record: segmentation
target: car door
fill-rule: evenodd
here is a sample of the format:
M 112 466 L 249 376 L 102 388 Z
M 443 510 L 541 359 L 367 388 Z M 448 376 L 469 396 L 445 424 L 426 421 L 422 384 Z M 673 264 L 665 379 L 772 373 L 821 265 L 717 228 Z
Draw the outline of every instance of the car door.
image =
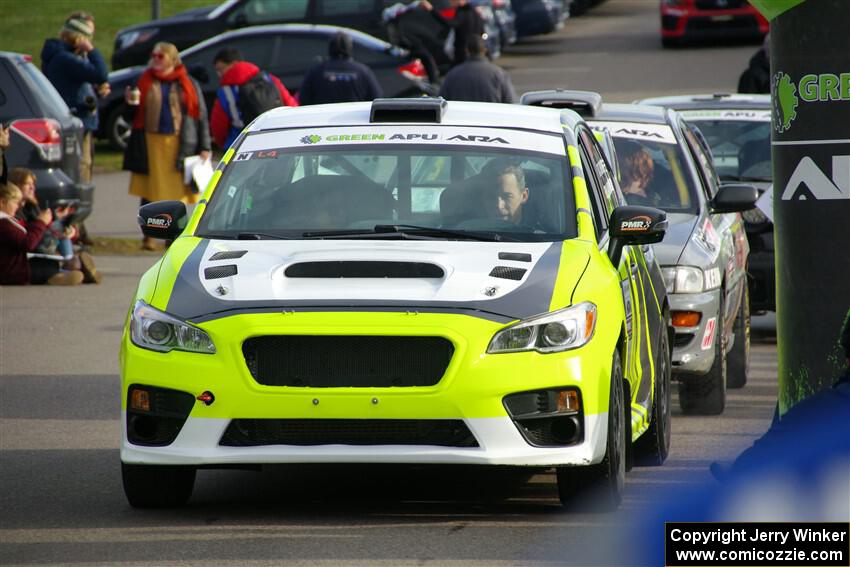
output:
M 721 247 L 718 267 L 724 275 L 724 300 L 723 327 L 728 339 L 733 330 L 734 321 L 746 284 L 746 262 L 749 249 L 741 213 L 710 213 L 706 216 L 720 238 Z M 681 122 L 680 127 L 696 166 L 697 171 L 708 202 L 716 195 L 721 184 L 714 168 L 710 152 L 690 126 Z
M 624 364 L 626 370 L 625 374 L 631 386 L 633 418 L 642 419 L 643 415 L 635 416 L 635 402 L 648 413 L 651 401 L 654 366 L 653 352 L 660 337 L 657 332 L 658 320 L 649 318 L 649 311 L 655 309 L 648 294 L 651 285 L 647 273 L 642 267 L 646 262 L 642 248 L 637 246 L 626 246 L 618 267 L 626 316 L 627 349 Z M 598 242 L 601 250 L 607 250 L 610 238 L 608 234 L 608 220 L 614 209 L 621 204 L 618 200 L 613 175 L 591 131 L 585 126 L 580 126 L 576 132 L 579 142 L 582 165 L 591 200 Z

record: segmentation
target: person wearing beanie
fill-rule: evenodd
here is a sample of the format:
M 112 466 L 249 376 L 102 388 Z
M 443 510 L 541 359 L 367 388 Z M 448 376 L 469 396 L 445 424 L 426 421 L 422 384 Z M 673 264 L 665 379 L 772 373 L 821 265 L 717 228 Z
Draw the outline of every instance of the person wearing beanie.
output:
M 331 36 L 329 43 L 329 59 L 315 65 L 309 69 L 302 83 L 299 93 L 299 103 L 303 105 L 345 102 L 370 101 L 383 96 L 381 88 L 373 72 L 366 66 L 352 59 L 353 43 L 350 35 L 344 32 L 339 32 Z
M 91 182 L 91 175 L 93 134 L 98 128 L 98 96 L 105 96 L 108 92 L 107 79 L 108 71 L 103 55 L 92 45 L 95 29 L 93 17 L 84 13 L 75 13 L 65 21 L 60 31 L 58 39 L 46 39 L 41 53 L 42 70 L 74 114 L 83 122 L 85 133 L 81 163 L 81 179 L 85 182 Z

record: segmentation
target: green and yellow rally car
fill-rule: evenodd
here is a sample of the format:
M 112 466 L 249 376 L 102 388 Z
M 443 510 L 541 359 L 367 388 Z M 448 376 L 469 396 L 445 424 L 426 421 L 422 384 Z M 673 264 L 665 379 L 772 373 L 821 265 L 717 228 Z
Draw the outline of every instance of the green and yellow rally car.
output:
M 277 109 L 257 118 L 226 153 L 202 199 L 189 217 L 183 202 L 155 202 L 140 208 L 139 221 L 144 234 L 174 241 L 163 256 L 142 278 L 127 317 L 121 350 L 123 440 L 121 456 L 125 494 L 133 507 L 178 506 L 190 497 L 197 468 L 282 463 L 422 463 L 556 467 L 560 497 L 566 504 L 578 493 L 597 495 L 603 508 L 618 505 L 631 456 L 655 465 L 665 461 L 670 442 L 670 334 L 664 281 L 647 245 L 663 238 L 666 214 L 651 207 L 627 206 L 594 134 L 575 112 L 425 98 Z

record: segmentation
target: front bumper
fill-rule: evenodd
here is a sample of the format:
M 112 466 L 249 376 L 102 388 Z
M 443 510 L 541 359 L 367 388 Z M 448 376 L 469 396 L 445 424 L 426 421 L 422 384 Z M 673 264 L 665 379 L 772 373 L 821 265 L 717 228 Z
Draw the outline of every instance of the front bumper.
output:
M 602 461 L 606 445 L 611 353 L 614 347 L 601 332 L 583 348 L 555 354 L 523 353 L 485 355 L 489 340 L 502 325 L 480 318 L 454 314 L 297 312 L 286 314 L 258 314 L 238 315 L 202 323 L 219 350 L 214 356 L 182 352 L 158 353 L 134 346 L 125 333 L 121 353 L 123 408 L 121 460 L 126 463 L 207 465 L 281 463 L 410 463 L 515 465 L 528 466 L 585 465 Z M 454 354 L 441 380 L 433 386 L 371 388 L 367 387 L 283 387 L 258 384 L 247 367 L 241 346 L 247 338 L 277 334 L 334 335 L 443 336 L 454 343 Z M 475 438 L 477 447 L 404 444 L 268 444 L 236 447 L 221 442 L 230 423 L 239 420 L 461 420 Z M 581 439 L 567 446 L 534 446 L 526 440 L 504 406 L 504 398 L 512 393 L 567 387 L 577 388 L 582 396 Z M 216 399 L 210 406 L 196 400 L 173 442 L 158 447 L 132 443 L 128 438 L 128 388 L 135 384 L 178 390 L 195 396 L 211 391 Z
M 757 14 L 750 10 L 737 9 L 704 11 L 700 10 L 684 11 L 677 9 L 662 9 L 661 20 L 661 34 L 663 38 L 674 39 L 692 38 L 697 39 L 719 39 L 731 37 L 763 37 L 768 31 L 767 23 Z
M 721 329 L 721 323 L 719 315 L 720 303 L 720 289 L 696 294 L 668 294 L 671 311 L 693 311 L 701 313 L 699 325 L 692 327 L 675 327 L 674 345 L 672 357 L 673 373 L 674 378 L 689 374 L 704 374 L 709 371 L 714 361 L 715 349 L 714 341 L 718 340 Z

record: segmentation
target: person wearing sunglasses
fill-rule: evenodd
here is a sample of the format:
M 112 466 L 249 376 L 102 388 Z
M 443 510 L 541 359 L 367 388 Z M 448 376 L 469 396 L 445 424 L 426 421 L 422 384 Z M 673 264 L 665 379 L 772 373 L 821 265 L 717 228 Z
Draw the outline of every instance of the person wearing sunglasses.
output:
M 186 157 L 199 155 L 204 162 L 210 158 L 211 142 L 207 109 L 199 84 L 190 76 L 181 61 L 176 47 L 172 43 L 160 42 L 154 46 L 147 68 L 138 81 L 136 93 L 129 88 L 125 94 L 125 100 L 131 113 L 132 129 L 124 157 L 124 169 L 132 172 L 129 193 L 141 198 L 141 204 L 159 200 L 182 200 L 188 203 L 196 203 L 201 196 L 190 186 L 184 185 L 183 164 Z M 155 250 L 154 240 L 146 237 L 142 243 L 142 249 Z

